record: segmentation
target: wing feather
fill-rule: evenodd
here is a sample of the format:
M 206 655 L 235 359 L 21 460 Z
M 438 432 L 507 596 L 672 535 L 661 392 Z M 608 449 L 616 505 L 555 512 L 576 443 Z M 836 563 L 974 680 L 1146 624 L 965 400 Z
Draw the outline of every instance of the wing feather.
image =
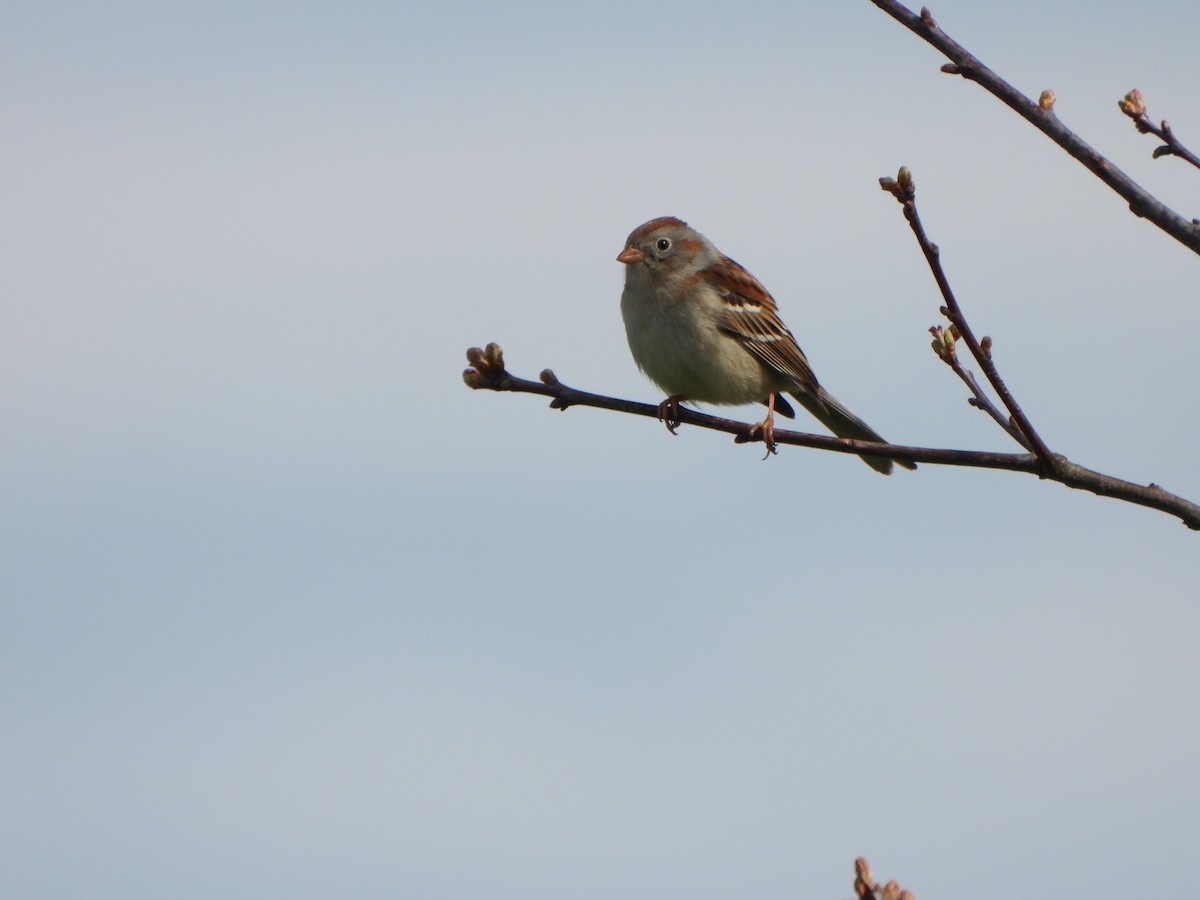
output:
M 724 332 L 738 339 L 744 348 L 768 367 L 795 382 L 801 389 L 815 393 L 819 385 L 801 348 L 779 316 L 775 301 L 758 280 L 737 262 L 725 256 L 723 265 L 706 268 L 700 275 L 720 292 L 726 308 L 719 325 Z

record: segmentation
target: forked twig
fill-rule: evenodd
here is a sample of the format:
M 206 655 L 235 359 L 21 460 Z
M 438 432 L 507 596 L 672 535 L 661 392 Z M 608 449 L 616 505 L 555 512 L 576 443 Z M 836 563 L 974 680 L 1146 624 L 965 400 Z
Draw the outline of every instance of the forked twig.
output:
M 1152 155 L 1155 159 L 1165 156 L 1175 156 L 1190 163 L 1200 169 L 1200 159 L 1185 146 L 1174 133 L 1166 120 L 1162 120 L 1160 125 L 1156 126 L 1149 118 L 1143 96 L 1140 91 L 1133 89 L 1117 104 L 1125 115 L 1132 119 L 1139 133 L 1153 135 L 1165 142 L 1153 151 Z
M 1026 449 L 1032 452 L 1032 447 L 1029 441 L 1016 426 L 1011 417 L 1006 417 L 981 388 L 972 372 L 964 368 L 957 355 L 956 344 L 959 336 L 956 326 L 952 325 L 948 328 L 938 325 L 928 329 L 934 337 L 932 344 L 935 354 L 953 370 L 972 392 L 972 397 L 968 399 L 969 404 L 989 414 L 1006 433 Z M 986 336 L 979 342 L 983 352 L 990 353 L 991 339 Z
M 947 332 L 935 327 L 934 351 L 970 386 L 974 394 L 974 405 L 988 412 L 1012 437 L 1029 450 L 1050 470 L 1056 463 L 1056 458 L 1036 430 L 1001 377 L 991 355 L 991 340 L 985 337 L 983 342 L 977 340 L 957 301 L 940 260 L 940 250 L 928 237 L 920 220 L 915 201 L 915 183 L 909 170 L 901 167 L 897 179 L 880 178 L 881 187 L 893 195 L 901 204 L 907 221 L 916 237 L 946 304 L 940 310 L 951 322 L 951 330 Z M 976 383 L 972 374 L 962 369 L 953 345 L 959 337 L 965 343 L 1010 415 L 1008 421 L 1004 419 Z

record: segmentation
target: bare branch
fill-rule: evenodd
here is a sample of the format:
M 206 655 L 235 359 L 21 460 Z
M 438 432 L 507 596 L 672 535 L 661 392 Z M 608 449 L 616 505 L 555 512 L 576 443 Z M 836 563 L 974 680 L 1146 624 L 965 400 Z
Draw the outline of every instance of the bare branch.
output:
M 975 336 L 952 291 L 940 260 L 940 250 L 928 237 L 921 223 L 915 202 L 915 183 L 909 170 L 902 166 L 897 179 L 880 178 L 881 187 L 893 195 L 901 204 L 906 218 L 916 237 L 946 303 L 940 310 L 952 323 L 954 335 L 960 337 L 966 344 L 1010 414 L 1013 428 L 992 414 L 1018 442 L 1035 453 L 1039 460 L 1049 469 L 1054 466 L 1054 455 L 1036 431 L 999 374 L 991 355 L 989 339 L 986 353 Z M 976 392 L 978 402 L 985 402 L 972 377 L 969 383 Z M 952 345 L 946 353 L 953 354 Z M 1013 434 L 1014 427 L 1020 436 Z
M 1005 417 L 979 385 L 973 373 L 965 369 L 959 361 L 955 345 L 958 336 L 956 327 L 952 324 L 948 329 L 938 326 L 932 326 L 929 330 L 935 336 L 932 345 L 936 355 L 945 362 L 968 387 L 974 395 L 967 401 L 973 406 L 987 413 L 1016 441 L 1028 450 L 1033 449 L 1030 443 L 1017 427 L 1011 417 Z M 991 341 L 986 335 L 980 342 L 981 350 L 990 354 Z
M 1171 155 L 1178 157 L 1200 169 L 1200 159 L 1183 145 L 1175 135 L 1166 120 L 1162 120 L 1160 126 L 1155 126 L 1148 116 L 1143 96 L 1140 91 L 1134 89 L 1117 103 L 1122 112 L 1132 120 L 1140 134 L 1153 134 L 1165 143 L 1156 148 L 1152 154 L 1153 158 Z
M 1186 219 L 1166 206 L 1063 124 L 1055 115 L 1053 92 L 1043 92 L 1040 102 L 1034 102 L 1005 81 L 941 30 L 926 7 L 918 15 L 894 0 L 870 0 L 877 6 L 950 59 L 951 63 L 942 67 L 942 71 L 959 75 L 978 84 L 1045 134 L 1128 202 L 1130 210 L 1137 216 L 1146 218 L 1194 252 L 1200 253 L 1200 222 Z
M 1035 454 L 1012 454 L 906 446 L 847 439 L 776 429 L 774 436 L 776 443 L 857 455 L 868 454 L 922 463 L 1007 470 L 1035 475 L 1079 489 L 1168 513 L 1181 519 L 1190 529 L 1200 530 L 1200 506 L 1168 492 L 1156 485 L 1139 485 L 1089 470 L 1056 455 L 1050 472 Z M 540 382 L 523 379 L 506 372 L 500 346 L 492 342 L 484 349 L 472 348 L 467 351 L 469 366 L 463 373 L 464 382 L 471 388 L 506 392 L 527 393 L 552 397 L 551 408 L 563 409 L 576 406 L 600 408 L 657 419 L 659 414 L 657 405 L 635 402 L 577 390 L 566 386 L 549 369 L 542 371 Z M 703 414 L 686 408 L 680 408 L 680 423 L 732 434 L 739 443 L 761 441 L 761 432 L 756 434 L 752 424 Z

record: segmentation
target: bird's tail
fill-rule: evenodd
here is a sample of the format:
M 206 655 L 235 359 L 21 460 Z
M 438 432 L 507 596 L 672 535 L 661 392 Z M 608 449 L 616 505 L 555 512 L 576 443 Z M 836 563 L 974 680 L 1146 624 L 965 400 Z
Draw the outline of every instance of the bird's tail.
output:
M 818 387 L 816 392 L 794 392 L 793 396 L 816 418 L 838 437 L 887 443 L 885 439 L 864 422 L 852 413 L 834 397 L 823 389 Z M 884 457 L 864 455 L 860 457 L 872 468 L 885 475 L 891 474 L 894 460 Z M 899 465 L 908 469 L 916 469 L 916 464 L 908 461 L 896 460 Z

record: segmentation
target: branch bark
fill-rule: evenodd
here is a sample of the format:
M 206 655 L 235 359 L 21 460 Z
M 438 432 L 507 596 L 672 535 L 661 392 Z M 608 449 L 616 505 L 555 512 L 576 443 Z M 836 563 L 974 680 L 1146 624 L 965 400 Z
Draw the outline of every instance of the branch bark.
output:
M 1044 92 L 1040 102 L 1035 102 L 1012 86 L 942 31 L 926 7 L 918 15 L 894 0 L 870 0 L 875 5 L 939 51 L 952 62 L 941 70 L 974 81 L 1041 131 L 1128 202 L 1130 210 L 1136 215 L 1147 219 L 1195 253 L 1200 253 L 1200 222 L 1189 220 L 1167 207 L 1062 123 L 1054 112 L 1053 92 Z

